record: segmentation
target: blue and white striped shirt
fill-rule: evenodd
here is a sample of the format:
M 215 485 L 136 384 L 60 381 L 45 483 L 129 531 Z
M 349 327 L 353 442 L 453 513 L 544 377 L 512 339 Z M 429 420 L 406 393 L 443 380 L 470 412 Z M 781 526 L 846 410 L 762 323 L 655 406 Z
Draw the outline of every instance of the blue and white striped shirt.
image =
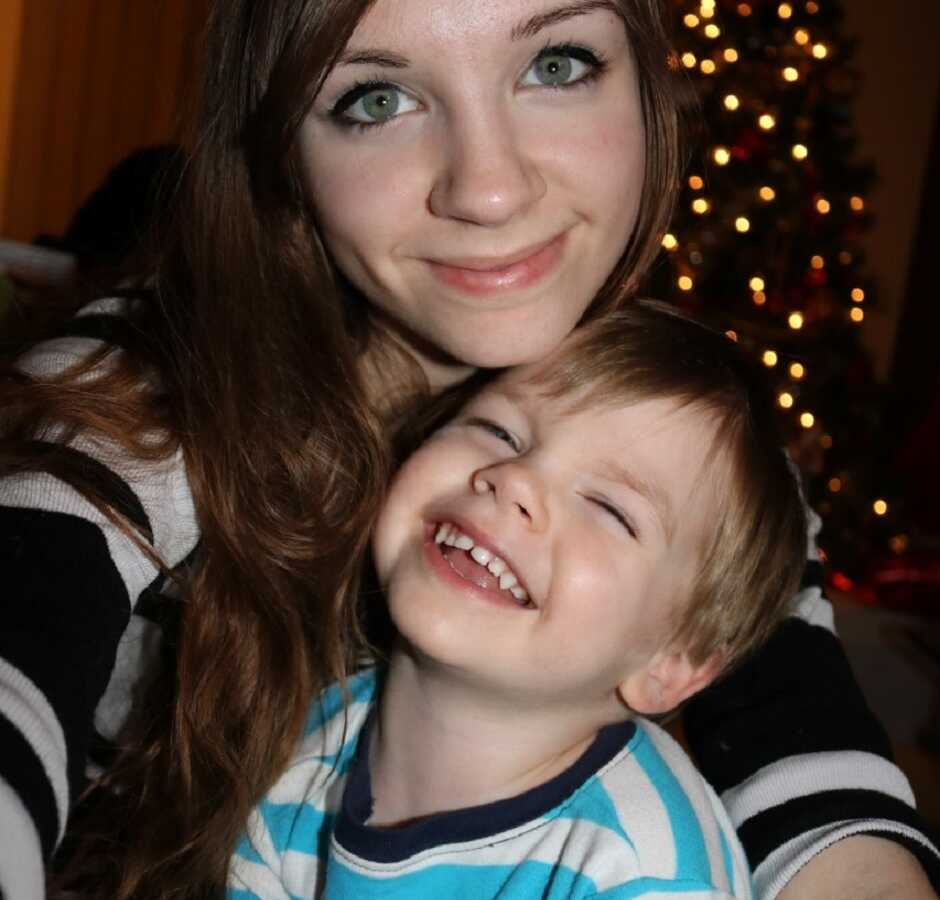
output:
M 230 900 L 300 898 L 412 900 L 425 897 L 473 900 L 489 898 L 639 898 L 752 898 L 751 879 L 744 853 L 723 806 L 678 745 L 656 725 L 641 719 L 604 728 L 579 761 L 547 783 L 511 799 L 433 816 L 405 828 L 384 829 L 367 826 L 372 800 L 365 749 L 376 693 L 376 670 L 367 670 L 349 681 L 346 704 L 338 685 L 325 692 L 312 707 L 298 754 L 252 816 L 230 867 Z

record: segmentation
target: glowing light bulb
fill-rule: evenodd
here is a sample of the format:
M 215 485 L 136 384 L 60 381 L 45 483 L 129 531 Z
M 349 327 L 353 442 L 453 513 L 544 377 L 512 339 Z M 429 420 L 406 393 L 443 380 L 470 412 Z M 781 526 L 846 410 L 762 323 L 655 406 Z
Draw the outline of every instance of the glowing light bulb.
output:
M 736 218 L 735 225 L 736 230 L 740 233 L 747 233 L 750 229 L 751 225 L 750 220 L 743 216 L 741 216 Z
M 804 160 L 809 156 L 809 151 L 805 144 L 798 143 L 792 146 L 792 156 L 798 160 Z
M 799 312 L 793 312 L 788 318 L 788 325 L 793 330 L 798 330 L 802 329 L 804 322 L 804 316 Z
M 791 18 L 793 14 L 793 7 L 788 3 L 781 3 L 778 7 L 777 13 L 780 18 L 785 20 Z
M 777 365 L 778 359 L 778 354 L 772 350 L 766 350 L 762 356 L 762 361 L 766 367 L 773 367 Z
M 663 237 L 661 243 L 663 248 L 670 251 L 674 250 L 678 248 L 678 241 L 674 234 L 666 233 Z
M 853 211 L 858 212 L 863 211 L 865 207 L 865 203 L 863 198 L 857 195 L 850 198 L 850 206 Z
M 682 53 L 681 60 L 684 66 L 688 68 L 693 68 L 697 63 L 697 59 L 695 55 L 690 52 Z
M 760 199 L 766 202 L 772 202 L 776 197 L 776 192 L 771 186 L 762 186 L 759 191 L 759 195 Z
M 686 26 L 693 29 L 699 25 L 700 21 L 698 17 L 694 13 L 689 13 L 684 16 L 683 21 Z
M 784 80 L 791 83 L 797 81 L 799 78 L 799 71 L 795 67 L 789 66 L 783 69 L 782 73 Z
M 738 51 L 734 48 L 728 47 L 730 48 L 726 48 L 723 54 L 725 61 L 729 63 L 734 63 L 738 61 L 739 57 Z
M 797 44 L 803 46 L 809 42 L 810 36 L 809 32 L 803 28 L 799 28 L 794 33 L 794 39 Z
M 803 412 L 800 417 L 800 424 L 805 429 L 811 429 L 815 423 L 815 418 L 813 414 L 809 412 Z
M 853 322 L 857 323 L 861 323 L 864 319 L 865 314 L 863 309 L 859 307 L 856 307 L 850 310 L 850 317 Z
M 831 203 L 825 198 L 819 198 L 816 203 L 816 208 L 819 213 L 825 215 L 829 213 L 831 209 Z
M 754 304 L 758 306 L 763 306 L 766 302 L 766 294 L 762 291 L 755 291 L 752 297 Z
M 739 3 L 737 6 L 737 11 L 739 15 L 743 17 L 747 17 L 751 15 L 752 11 L 752 6 L 748 3 Z
M 714 6 L 707 6 L 703 5 L 700 9 L 700 14 L 702 18 L 706 19 L 710 19 L 714 17 Z
M 738 109 L 740 105 L 739 98 L 733 94 L 729 94 L 724 99 L 724 105 L 728 110 L 733 111 Z
M 809 0 L 805 5 L 806 12 L 811 15 L 815 15 L 819 10 L 819 5 L 813 0 Z
M 818 43 L 813 46 L 812 51 L 814 58 L 819 59 L 825 59 L 828 55 L 828 48 L 823 43 Z
M 765 290 L 765 282 L 763 278 L 759 276 L 753 276 L 749 282 L 749 286 L 752 291 L 761 291 Z
M 795 401 L 793 395 L 788 392 L 782 392 L 778 398 L 778 402 L 781 407 L 785 409 L 789 409 L 793 407 Z
M 815 255 L 811 258 L 810 263 L 811 267 L 815 270 L 822 270 L 825 266 L 825 259 L 819 255 Z
M 866 296 L 865 291 L 861 288 L 856 287 L 852 290 L 850 295 L 853 302 L 858 303 L 864 302 Z
M 694 190 L 701 190 L 704 186 L 704 181 L 701 176 L 695 175 L 690 176 L 688 183 L 690 187 Z
M 796 380 L 802 380 L 805 375 L 805 368 L 800 362 L 793 362 L 789 368 L 790 375 Z
M 775 118 L 771 115 L 765 113 L 759 117 L 758 122 L 760 128 L 766 131 L 772 130 L 776 124 Z
M 692 278 L 688 276 L 682 276 L 678 279 L 677 283 L 680 290 L 687 292 L 693 290 L 694 285 Z
M 717 38 L 721 33 L 721 29 L 717 25 L 713 23 L 709 23 L 704 30 L 706 37 L 713 39 Z
M 873 510 L 877 516 L 883 516 L 887 514 L 889 508 L 887 502 L 882 499 L 876 499 L 873 504 Z
M 706 59 L 701 62 L 700 68 L 703 74 L 709 75 L 714 73 L 716 71 L 717 67 L 714 61 L 710 59 Z
M 727 337 L 733 341 L 738 342 L 738 337 L 737 333 L 733 330 L 727 330 L 725 333 L 726 337 Z
M 720 166 L 726 166 L 731 160 L 731 151 L 729 151 L 727 147 L 716 147 L 712 152 L 712 159 Z
M 691 205 L 693 212 L 699 215 L 703 215 L 710 211 L 710 204 L 707 199 L 700 197 L 693 200 L 692 205 Z
M 841 479 L 837 477 L 834 477 L 829 480 L 828 485 L 828 489 L 833 493 L 838 493 L 842 488 L 842 483 Z

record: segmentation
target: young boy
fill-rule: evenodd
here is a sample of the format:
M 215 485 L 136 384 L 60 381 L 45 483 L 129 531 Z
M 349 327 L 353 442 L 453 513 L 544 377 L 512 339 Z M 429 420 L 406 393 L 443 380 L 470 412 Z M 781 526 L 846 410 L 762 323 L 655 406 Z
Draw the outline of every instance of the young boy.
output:
M 805 554 L 805 530 L 798 488 L 781 451 L 761 376 L 731 340 L 650 301 L 635 303 L 626 311 L 579 329 L 549 360 L 508 372 L 483 389 L 405 462 L 390 489 L 373 538 L 373 559 L 398 635 L 386 668 L 360 673 L 349 681 L 347 695 L 334 686 L 315 703 L 299 753 L 253 816 L 231 866 L 229 896 L 271 898 L 635 898 L 751 898 L 746 859 L 721 804 L 676 744 L 658 727 L 637 715 L 670 711 L 757 645 L 776 624 L 797 587 Z

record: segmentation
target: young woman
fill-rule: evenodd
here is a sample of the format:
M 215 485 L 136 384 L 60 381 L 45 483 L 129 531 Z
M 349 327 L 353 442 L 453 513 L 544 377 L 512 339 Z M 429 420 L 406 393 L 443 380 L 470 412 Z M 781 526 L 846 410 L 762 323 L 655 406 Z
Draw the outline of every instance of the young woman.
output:
M 514 365 L 543 357 L 580 321 L 626 303 L 657 250 L 679 173 L 676 97 L 660 0 L 229 0 L 218 5 L 209 28 L 203 86 L 173 225 L 138 290 L 78 308 L 3 371 L 2 510 L 6 626 L 0 634 L 0 887 L 8 898 L 40 895 L 43 865 L 61 839 L 90 762 L 106 771 L 75 816 L 87 820 L 78 849 L 66 848 L 83 891 L 109 897 L 205 895 L 218 886 L 244 820 L 289 756 L 313 690 L 343 672 L 359 641 L 357 612 L 346 604 L 390 465 L 386 436 L 417 397 L 456 383 L 477 368 Z M 703 697 L 686 717 L 691 745 L 736 820 L 764 897 L 932 896 L 916 857 L 936 870 L 937 860 L 912 811 L 910 793 L 850 676 L 817 586 L 802 592 L 796 617 L 748 670 Z M 805 729 L 790 728 L 786 711 L 798 706 Z M 116 755 L 95 733 L 120 740 Z

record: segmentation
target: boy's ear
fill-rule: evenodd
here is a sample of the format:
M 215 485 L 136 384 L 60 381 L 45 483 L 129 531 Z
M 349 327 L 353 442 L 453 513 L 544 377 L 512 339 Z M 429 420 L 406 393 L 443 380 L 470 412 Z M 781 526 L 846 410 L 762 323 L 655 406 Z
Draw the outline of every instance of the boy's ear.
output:
M 716 678 L 723 668 L 722 654 L 716 653 L 700 664 L 693 663 L 684 651 L 678 651 L 673 648 L 659 651 L 644 668 L 629 675 L 618 685 L 618 693 L 622 701 L 633 711 L 648 715 L 668 712 L 676 707 L 686 699 L 704 688 Z

